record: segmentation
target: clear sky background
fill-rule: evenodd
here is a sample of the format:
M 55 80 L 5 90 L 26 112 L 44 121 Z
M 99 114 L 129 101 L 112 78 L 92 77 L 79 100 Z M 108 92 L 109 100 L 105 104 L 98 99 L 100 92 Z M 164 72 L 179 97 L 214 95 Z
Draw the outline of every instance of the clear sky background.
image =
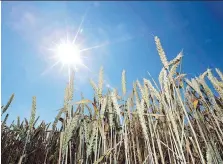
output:
M 183 69 L 190 76 L 197 76 L 208 68 L 212 68 L 216 67 L 223 71 L 223 2 L 142 2 L 93 2 L 2 2 L 2 28 L 1 53 L 2 61 L 1 70 L 2 104 L 6 104 L 11 94 L 15 92 L 15 99 L 11 106 L 8 110 L 10 122 L 18 116 L 25 117 L 29 117 L 30 115 L 32 96 L 37 96 L 37 113 L 43 120 L 52 121 L 63 104 L 64 91 L 68 78 L 66 69 L 60 70 L 60 65 L 55 66 L 53 69 L 49 69 L 55 62 L 50 58 L 53 54 L 47 49 L 62 38 L 63 40 L 68 32 L 70 38 L 73 38 L 84 15 L 86 15 L 77 42 L 81 47 L 86 48 L 99 45 L 105 45 L 98 48 L 92 49 L 83 53 L 88 57 L 84 62 L 88 66 L 90 70 L 83 68 L 79 68 L 75 78 L 75 100 L 80 100 L 80 92 L 82 92 L 86 98 L 92 98 L 92 91 L 88 79 L 93 78 L 96 82 L 100 66 L 104 66 L 105 78 L 105 87 L 121 89 L 121 73 L 124 68 L 126 70 L 128 87 L 130 89 L 133 81 L 144 77 L 149 78 L 147 71 L 156 79 L 161 69 L 161 63 L 158 55 L 156 51 L 153 35 L 159 36 L 167 56 L 169 60 L 173 59 L 182 49 L 184 50 Z

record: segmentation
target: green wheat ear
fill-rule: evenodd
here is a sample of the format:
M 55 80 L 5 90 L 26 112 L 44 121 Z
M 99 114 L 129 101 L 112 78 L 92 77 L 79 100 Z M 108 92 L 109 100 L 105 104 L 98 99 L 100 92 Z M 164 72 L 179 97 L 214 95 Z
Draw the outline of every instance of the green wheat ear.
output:
M 8 118 L 9 114 L 6 114 L 6 115 L 2 123 L 2 128 L 3 126 L 6 122 Z
M 35 95 L 32 99 L 32 106 L 31 115 L 29 123 L 29 128 L 31 129 L 33 126 L 35 120 L 36 110 L 36 98 Z
M 79 115 L 75 115 L 69 123 L 66 128 L 64 134 L 64 138 L 62 144 L 62 154 L 64 154 L 68 145 L 68 143 L 70 140 L 73 134 L 73 132 L 77 125 L 79 119 Z
M 61 108 L 55 119 L 54 123 L 53 121 L 52 129 L 55 130 L 57 124 L 61 116 L 66 110 L 65 108 Z
M 14 98 L 14 93 L 13 93 L 10 98 L 6 105 L 7 106 L 2 106 L 2 114 L 0 115 L 3 115 L 7 110 Z

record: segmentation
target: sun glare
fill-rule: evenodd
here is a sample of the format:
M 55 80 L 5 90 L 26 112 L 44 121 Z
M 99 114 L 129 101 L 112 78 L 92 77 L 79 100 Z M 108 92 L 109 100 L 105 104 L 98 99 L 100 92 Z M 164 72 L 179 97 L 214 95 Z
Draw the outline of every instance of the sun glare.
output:
M 82 18 L 81 22 L 75 35 L 71 40 L 68 39 L 72 37 L 67 34 L 70 32 L 66 31 L 66 39 L 62 41 L 62 38 L 61 41 L 63 42 L 57 43 L 53 42 L 55 46 L 48 48 L 47 49 L 53 52 L 53 55 L 51 59 L 55 59 L 56 60 L 54 64 L 53 64 L 46 70 L 41 74 L 44 74 L 56 66 L 56 65 L 61 64 L 61 70 L 65 67 L 67 67 L 69 76 L 70 76 L 70 72 L 72 71 L 76 72 L 80 70 L 78 69 L 82 67 L 90 71 L 91 71 L 84 63 L 83 59 L 86 60 L 87 58 L 84 54 L 84 52 L 89 51 L 92 49 L 96 49 L 105 46 L 103 45 L 99 45 L 82 49 L 76 44 L 77 39 L 79 34 L 83 32 L 83 30 L 82 26 L 86 16 L 89 10 L 89 7 Z
M 74 66 L 82 64 L 82 60 L 80 55 L 80 51 L 78 47 L 75 45 L 71 43 L 67 42 L 66 43 L 62 43 L 57 46 L 56 52 L 58 59 L 63 65 L 67 65 L 69 66 L 74 65 Z

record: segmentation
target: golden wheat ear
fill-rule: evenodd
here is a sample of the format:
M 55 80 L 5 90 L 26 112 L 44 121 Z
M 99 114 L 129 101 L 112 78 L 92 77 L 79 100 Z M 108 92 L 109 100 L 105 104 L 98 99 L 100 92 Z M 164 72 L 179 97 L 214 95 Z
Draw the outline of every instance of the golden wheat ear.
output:
M 161 44 L 160 40 L 156 35 L 155 38 L 154 37 L 156 45 L 158 53 L 160 57 L 161 61 L 164 66 L 164 68 L 168 69 L 168 64 L 169 66 L 167 58 Z

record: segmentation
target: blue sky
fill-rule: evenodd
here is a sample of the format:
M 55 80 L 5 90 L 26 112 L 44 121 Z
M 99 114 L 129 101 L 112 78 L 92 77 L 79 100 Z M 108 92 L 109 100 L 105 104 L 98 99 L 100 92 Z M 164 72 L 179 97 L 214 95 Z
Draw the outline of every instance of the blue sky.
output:
M 37 113 L 43 120 L 52 121 L 57 114 L 56 110 L 62 107 L 63 102 L 64 90 L 68 78 L 66 69 L 60 71 L 60 64 L 52 69 L 47 69 L 55 62 L 49 58 L 54 54 L 46 49 L 54 43 L 66 37 L 67 32 L 70 38 L 74 37 L 83 16 L 86 14 L 82 27 L 82 31 L 78 37 L 77 41 L 82 47 L 86 48 L 99 45 L 105 45 L 101 47 L 84 52 L 88 58 L 83 62 L 89 67 L 90 71 L 80 67 L 75 79 L 75 100 L 79 100 L 81 90 L 86 98 L 91 98 L 92 92 L 88 79 L 92 78 L 97 82 L 97 76 L 100 66 L 104 67 L 106 85 L 115 88 L 121 89 L 121 73 L 123 69 L 126 69 L 128 88 L 131 88 L 132 82 L 137 79 L 141 79 L 148 76 L 147 71 L 156 79 L 162 65 L 158 56 L 152 35 L 156 35 L 160 37 L 164 49 L 169 60 L 173 59 L 182 49 L 184 50 L 183 67 L 183 71 L 189 74 L 189 76 L 195 76 L 209 68 L 217 67 L 223 70 L 223 59 L 222 55 L 223 39 L 223 35 L 222 31 L 223 25 L 223 2 L 122 2 L 90 2 L 2 2 L 2 32 L 2 49 L 1 54 L 2 68 L 1 80 L 2 96 L 2 104 L 5 104 L 12 93 L 15 93 L 15 100 L 9 110 L 9 121 L 15 119 L 18 115 L 22 117 L 29 117 L 31 106 L 32 96 L 37 96 Z

